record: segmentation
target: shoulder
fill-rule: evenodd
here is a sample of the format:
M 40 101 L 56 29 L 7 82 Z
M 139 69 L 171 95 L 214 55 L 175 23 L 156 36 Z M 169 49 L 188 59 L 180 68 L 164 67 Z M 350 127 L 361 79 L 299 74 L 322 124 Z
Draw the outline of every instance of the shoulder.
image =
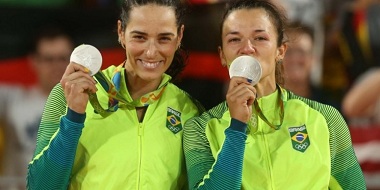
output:
M 169 82 L 165 90 L 166 91 L 165 93 L 167 98 L 173 98 L 177 99 L 179 103 L 184 105 L 188 104 L 192 104 L 193 105 L 198 109 L 200 113 L 204 112 L 205 110 L 203 106 L 198 100 L 193 97 L 188 93 L 180 88 L 174 84 L 170 82 Z
M 313 100 L 299 96 L 289 91 L 287 91 L 287 95 L 288 99 L 287 100 L 288 102 L 297 101 L 302 105 L 305 107 L 312 109 L 318 112 L 326 119 L 327 123 L 331 123 L 337 120 L 340 120 L 340 122 L 344 122 L 343 116 L 341 114 L 336 108 L 330 105 L 326 104 Z
M 227 111 L 228 113 L 228 107 L 226 102 L 224 101 L 216 106 L 204 112 L 199 116 L 198 117 L 194 117 L 188 121 L 188 123 L 189 125 L 194 124 L 202 126 L 206 125 L 209 121 L 214 120 L 222 120 Z
M 339 112 L 337 109 L 330 105 L 324 103 L 318 102 L 320 101 L 313 100 L 303 97 L 299 96 L 295 94 L 290 91 L 287 91 L 288 99 L 288 101 L 292 101 L 297 100 L 295 101 L 300 101 L 306 105 L 304 106 L 309 106 L 309 107 L 318 111 L 322 113 L 324 113 L 329 112 L 327 113 L 334 112 Z

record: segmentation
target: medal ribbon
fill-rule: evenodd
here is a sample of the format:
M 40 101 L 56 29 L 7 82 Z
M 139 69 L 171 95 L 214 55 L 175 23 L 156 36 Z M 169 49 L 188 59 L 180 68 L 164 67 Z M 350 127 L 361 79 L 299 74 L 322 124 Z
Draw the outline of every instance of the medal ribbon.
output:
M 277 85 L 276 84 L 278 91 L 279 94 L 278 99 L 278 104 L 280 108 L 280 123 L 281 124 L 277 125 L 270 123 L 263 113 L 257 101 L 257 99 L 255 99 L 254 104 L 256 112 L 261 119 L 266 123 L 273 129 L 276 130 L 280 129 L 281 126 L 283 122 L 284 115 L 283 94 L 282 89 Z
M 90 102 L 94 109 L 95 113 L 99 113 L 102 117 L 106 117 L 116 111 L 117 111 L 120 106 L 125 105 L 131 107 L 145 107 L 153 103 L 159 99 L 164 91 L 166 86 L 171 78 L 165 77 L 159 86 L 157 90 L 148 93 L 135 100 L 129 101 L 123 97 L 120 91 L 120 85 L 122 77 L 121 73 L 124 64 L 120 64 L 114 71 L 112 76 L 111 81 L 106 77 L 102 71 L 101 71 L 94 75 L 94 76 L 103 88 L 107 91 L 109 100 L 108 101 L 108 108 L 104 109 L 100 104 L 96 93 L 89 94 L 89 98 Z

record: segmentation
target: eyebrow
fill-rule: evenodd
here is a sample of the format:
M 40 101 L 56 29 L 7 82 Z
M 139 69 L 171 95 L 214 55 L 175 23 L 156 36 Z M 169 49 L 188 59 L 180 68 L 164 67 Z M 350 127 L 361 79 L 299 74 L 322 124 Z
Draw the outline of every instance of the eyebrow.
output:
M 160 33 L 157 35 L 162 36 L 174 36 L 176 35 L 170 32 L 163 32 L 165 33 Z M 149 35 L 147 33 L 139 31 L 134 30 L 134 31 L 129 32 L 132 34 L 147 35 Z
M 232 32 L 228 32 L 225 36 L 232 34 L 232 35 L 236 35 L 240 33 L 241 32 L 235 31 L 230 31 Z M 259 33 L 266 32 L 266 30 L 262 29 L 258 29 L 254 30 L 255 33 Z

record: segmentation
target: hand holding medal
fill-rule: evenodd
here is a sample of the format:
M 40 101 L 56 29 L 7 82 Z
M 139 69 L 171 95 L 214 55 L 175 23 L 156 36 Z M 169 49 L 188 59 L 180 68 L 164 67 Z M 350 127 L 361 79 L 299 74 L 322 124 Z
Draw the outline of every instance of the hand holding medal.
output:
M 117 90 L 111 81 L 106 78 L 103 73 L 99 71 L 102 65 L 102 57 L 100 51 L 92 45 L 84 44 L 75 48 L 71 55 L 70 61 L 78 64 L 83 66 L 89 70 L 89 75 L 94 77 L 98 81 L 99 81 L 102 87 L 106 91 L 112 94 L 117 94 Z M 88 93 L 89 100 L 94 109 L 95 113 L 97 113 L 105 117 L 109 116 L 110 114 L 118 109 L 118 100 L 114 99 L 113 95 L 109 95 L 112 100 L 108 103 L 113 102 L 107 106 L 110 108 L 105 109 L 101 106 L 96 93 Z
M 234 77 L 232 76 L 237 76 L 246 78 L 250 81 L 253 86 L 257 84 L 261 78 L 262 73 L 262 69 L 260 64 L 256 58 L 249 56 L 245 55 L 235 58 L 230 65 L 229 72 L 230 78 Z
M 260 81 L 262 73 L 262 69 L 260 63 L 253 57 L 245 55 L 237 57 L 233 60 L 229 66 L 229 74 L 231 79 L 228 91 L 226 97 L 227 102 L 230 111 L 231 117 L 246 123 L 249 121 L 252 114 L 252 105 L 256 98 L 256 89 L 253 87 Z
M 96 74 L 100 69 L 102 65 L 102 57 L 100 51 L 96 48 L 94 46 L 86 44 L 82 44 L 74 49 L 70 57 L 70 62 L 74 62 L 81 65 L 85 67 L 90 70 L 89 74 L 92 76 Z
M 93 101 L 92 99 L 96 98 L 96 93 L 97 89 L 96 84 L 97 82 L 92 76 L 99 72 L 102 62 L 102 57 L 98 49 L 93 46 L 84 44 L 75 48 L 72 53 L 70 57 L 70 63 L 67 68 L 60 82 L 65 94 L 66 99 L 68 107 L 72 110 L 78 113 L 84 113 L 86 109 L 88 101 Z

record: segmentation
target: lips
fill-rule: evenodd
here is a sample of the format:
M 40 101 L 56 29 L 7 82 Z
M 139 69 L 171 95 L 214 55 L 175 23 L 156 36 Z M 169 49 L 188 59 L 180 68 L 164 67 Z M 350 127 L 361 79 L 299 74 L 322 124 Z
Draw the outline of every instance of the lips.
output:
M 141 60 L 141 62 L 143 66 L 144 67 L 149 69 L 153 69 L 158 67 L 161 62 L 161 61 L 154 62 L 150 62 L 144 61 Z

